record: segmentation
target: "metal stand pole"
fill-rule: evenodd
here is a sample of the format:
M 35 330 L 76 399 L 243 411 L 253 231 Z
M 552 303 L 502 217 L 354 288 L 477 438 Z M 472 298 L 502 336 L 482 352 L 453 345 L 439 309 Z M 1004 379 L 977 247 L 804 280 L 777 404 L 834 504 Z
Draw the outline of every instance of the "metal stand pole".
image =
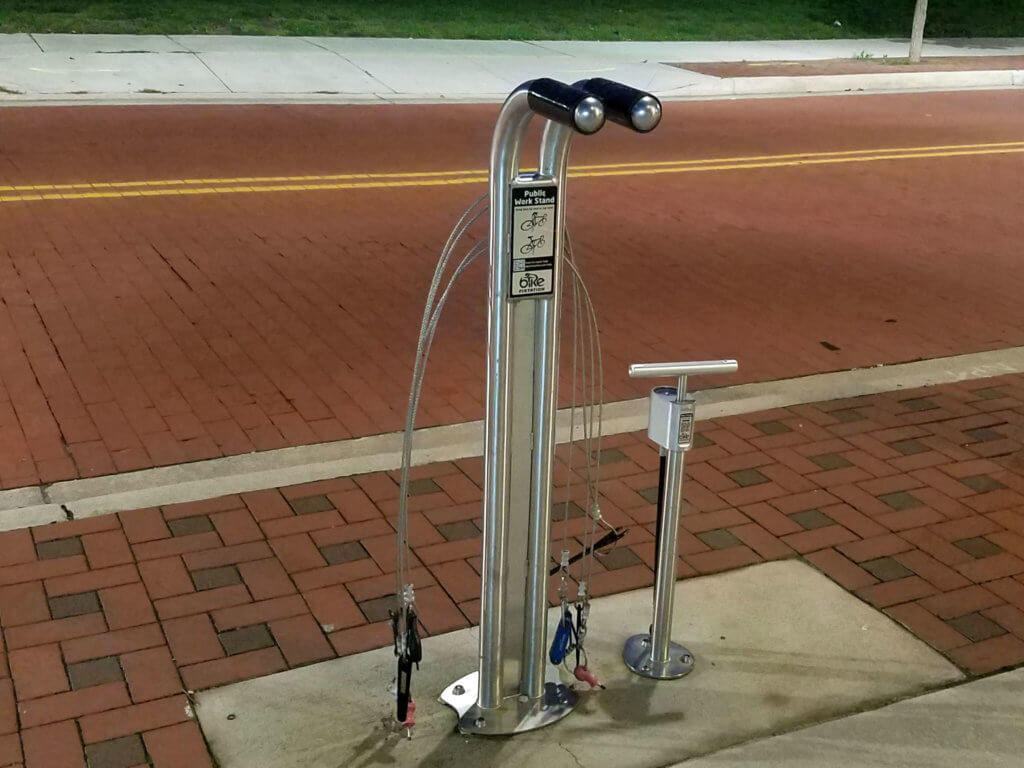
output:
M 676 679 L 688 674 L 693 669 L 694 657 L 687 648 L 671 640 L 678 552 L 678 530 L 682 509 L 685 460 L 685 452 L 691 447 L 694 430 L 694 401 L 686 395 L 686 376 L 733 372 L 738 368 L 735 360 L 705 362 L 641 364 L 630 366 L 630 377 L 678 377 L 678 385 L 657 387 L 651 391 L 648 436 L 661 447 L 662 459 L 660 463 L 653 620 L 648 633 L 635 635 L 627 640 L 623 653 L 624 662 L 635 674 L 654 679 Z

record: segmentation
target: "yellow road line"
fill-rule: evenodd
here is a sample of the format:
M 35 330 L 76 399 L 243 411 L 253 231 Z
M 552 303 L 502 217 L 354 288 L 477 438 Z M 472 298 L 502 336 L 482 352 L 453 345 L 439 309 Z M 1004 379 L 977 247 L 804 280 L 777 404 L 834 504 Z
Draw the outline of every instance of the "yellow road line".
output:
M 381 173 L 354 173 L 321 175 L 193 178 L 110 182 L 93 182 L 0 186 L 0 192 L 51 192 L 55 191 L 147 187 L 231 185 L 262 183 L 311 182 L 365 180 L 412 179 L 469 175 L 473 176 L 486 175 L 487 169 Z M 783 160 L 798 158 L 823 158 L 879 154 L 931 152 L 953 150 L 991 149 L 1006 147 L 1024 147 L 1024 141 L 1010 142 L 887 148 L 711 158 L 668 161 L 632 162 L 575 166 L 581 171 L 622 168 L 667 167 Z
M 297 191 L 418 187 L 483 183 L 487 181 L 486 170 L 378 174 L 342 174 L 326 176 L 270 177 L 142 182 L 81 185 L 40 185 L 21 187 L 0 187 L 4 190 L 33 192 L 29 194 L 0 195 L 0 203 L 37 201 L 247 193 L 267 193 Z M 824 153 L 769 155 L 734 158 L 608 164 L 576 167 L 569 175 L 575 178 L 754 169 L 844 163 L 1020 153 L 1024 152 L 1024 142 L 999 143 L 909 148 L 897 150 L 854 150 Z M 317 181 L 303 184 L 262 183 L 282 181 Z M 138 188 L 145 184 L 166 185 L 155 188 Z

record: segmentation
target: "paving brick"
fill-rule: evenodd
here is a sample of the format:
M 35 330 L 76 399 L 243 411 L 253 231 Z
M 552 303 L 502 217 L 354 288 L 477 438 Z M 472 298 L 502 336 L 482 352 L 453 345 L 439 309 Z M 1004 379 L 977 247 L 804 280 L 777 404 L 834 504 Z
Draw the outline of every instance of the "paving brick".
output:
M 335 653 L 316 620 L 308 614 L 269 622 L 269 628 L 277 644 L 289 665 L 294 667 L 334 657 Z
M 170 537 L 170 531 L 167 527 L 160 510 L 156 508 L 148 508 L 118 513 L 125 536 L 128 541 L 133 544 Z
M 77 690 L 109 683 L 123 682 L 125 678 L 119 660 L 115 655 L 67 665 L 67 673 L 73 689 Z
M 200 731 L 196 723 L 189 722 L 149 731 L 142 735 L 148 752 L 153 760 L 154 768 L 212 768 L 212 764 Z
M 480 590 L 480 576 L 463 560 L 455 560 L 445 563 L 439 563 L 429 568 L 431 572 L 454 601 L 461 602 L 479 596 Z
M 30 529 L 20 529 L 18 530 L 0 532 L 0 569 L 13 565 L 35 562 L 36 556 L 35 546 Z
M 183 694 L 147 702 L 131 705 L 87 715 L 80 718 L 80 725 L 83 742 L 88 745 L 187 721 L 192 717 L 188 699 Z
M 14 688 L 12 680 L 3 678 L 0 682 L 0 734 L 9 734 L 17 732 L 18 728 L 18 712 L 15 701 Z M 26 727 L 26 723 L 22 721 L 21 726 Z
M 876 579 L 834 549 L 828 548 L 805 555 L 805 559 L 810 562 L 843 587 L 849 590 L 854 590 L 878 583 Z
M 278 648 L 265 648 L 247 653 L 186 666 L 180 670 L 186 686 L 189 690 L 201 690 L 255 677 L 271 674 L 287 669 L 287 665 Z
M 42 582 L 34 581 L 0 588 L 0 621 L 4 627 L 11 627 L 23 624 L 30 624 L 50 620 L 49 608 Z
M 174 661 L 167 647 L 162 646 L 154 648 L 122 654 L 120 660 L 132 699 L 136 703 L 142 702 L 173 695 L 182 691 L 182 686 Z
M 22 727 L 27 728 L 85 716 L 123 706 L 130 703 L 125 683 L 110 683 L 102 685 L 19 702 L 18 709 Z
M 211 620 L 207 614 L 201 614 L 164 621 L 162 626 L 173 658 L 180 667 L 222 657 L 224 653 Z
M 895 554 L 895 560 L 926 580 L 940 591 L 949 591 L 969 586 L 970 582 L 960 574 L 920 550 L 911 550 Z
M 32 529 L 32 534 L 36 542 L 45 542 L 65 538 L 79 536 L 100 531 L 112 530 L 121 526 L 116 515 L 100 515 L 65 522 L 55 523 L 43 526 L 39 526 Z
M 256 521 L 261 521 L 290 516 L 294 513 L 288 503 L 277 489 L 268 489 L 241 494 L 242 500 Z
M 975 583 L 981 583 L 1014 575 L 1024 572 L 1024 560 L 1008 553 L 1001 553 L 982 559 L 952 566 L 961 574 Z
M 345 656 L 391 645 L 393 641 L 393 632 L 387 621 L 375 624 L 367 624 L 331 633 L 327 636 L 339 656 Z
M 835 525 L 836 521 L 834 520 L 825 513 L 818 509 L 810 509 L 792 513 L 787 515 L 804 530 L 810 531 Z
M 5 636 L 8 649 L 12 649 L 44 644 L 105 631 L 107 627 L 102 614 L 97 613 L 74 617 L 12 627 L 6 630 Z
M 212 522 L 209 516 L 202 515 L 170 520 L 167 521 L 167 525 L 173 537 L 181 537 L 194 536 L 210 532 L 215 530 Z
M 292 574 L 293 580 L 300 591 L 304 592 L 335 584 L 343 584 L 356 580 L 373 576 L 379 575 L 381 570 L 372 559 L 367 558 L 344 564 L 319 568 Z
M 84 556 L 79 555 L 71 557 L 64 557 L 53 560 L 46 560 L 8 566 L 0 568 L 0 586 L 42 580 L 49 578 L 86 571 L 88 567 Z
M 264 537 L 261 529 L 247 509 L 238 509 L 214 513 L 210 515 L 210 519 L 215 527 L 225 545 L 229 546 L 262 540 Z
M 47 725 L 23 730 L 21 735 L 24 751 L 25 768 L 87 768 L 77 726 L 72 719 Z
M 213 531 L 194 535 L 188 535 L 167 539 L 142 543 L 133 545 L 133 549 L 136 559 L 140 561 L 167 557 L 220 547 L 222 543 L 217 533 Z
M 745 545 L 741 545 L 720 550 L 686 555 L 683 560 L 699 573 L 704 574 L 727 570 L 761 562 L 761 558 L 753 551 Z M 614 591 L 624 591 L 633 587 L 624 587 Z M 597 574 L 593 579 L 597 580 Z M 636 586 L 644 586 L 642 583 Z
M 921 601 L 920 605 L 941 619 L 948 619 L 989 608 L 1002 604 L 1002 599 L 983 587 L 974 585 L 949 592 L 932 596 Z
M 52 597 L 90 591 L 94 591 L 108 587 L 114 587 L 139 582 L 139 573 L 134 565 L 120 565 L 66 576 L 60 576 L 48 579 L 44 583 L 48 595 Z
M 51 617 L 55 619 L 62 619 L 102 611 L 100 602 L 96 591 L 91 591 L 48 598 Z
M 59 647 L 56 643 L 9 651 L 8 660 L 17 695 L 20 701 L 62 692 L 70 690 Z
M 1016 607 L 1024 610 L 1024 583 L 1013 578 L 1004 578 L 985 583 L 985 589 L 992 592 Z
M 134 766 L 143 765 L 146 761 L 146 755 L 141 736 L 136 734 L 117 739 L 88 745 L 85 750 L 89 768 L 130 768 Z
M 782 541 L 798 552 L 805 553 L 836 546 L 851 541 L 856 540 L 856 536 L 838 524 L 827 527 L 814 529 L 781 537 Z
M 1000 547 L 983 537 L 972 537 L 952 542 L 953 544 L 977 559 L 988 557 L 1003 552 Z
M 913 576 L 914 572 L 895 559 L 888 557 L 884 557 L 859 563 L 859 566 L 870 573 L 882 582 L 886 582 Z
M 136 627 L 65 640 L 61 645 L 65 662 L 69 664 L 80 661 L 121 654 L 127 652 L 156 646 L 164 644 L 164 637 L 157 623 L 144 626 Z
M 272 556 L 272 551 L 266 542 L 261 541 L 241 544 L 185 554 L 182 559 L 189 570 L 194 570 L 231 565 L 235 565 L 253 560 L 263 559 Z
M 882 608 L 927 597 L 935 593 L 935 588 L 917 575 L 865 587 L 855 590 L 857 596 L 878 608 Z
M 971 613 L 948 620 L 947 624 L 972 642 L 978 642 L 1004 634 L 1005 630 L 995 622 L 978 613 Z
M 188 593 L 194 591 L 194 586 L 181 558 L 176 556 L 146 561 L 139 564 L 138 569 L 147 591 L 151 599 L 155 600 Z
M 218 636 L 226 655 L 231 656 L 273 646 L 275 645 L 274 640 L 265 624 L 257 624 L 237 629 L 221 632 Z
M 1007 631 L 1012 633 L 1018 637 L 1024 640 L 1024 611 L 1012 605 L 1002 605 L 993 608 L 987 609 L 981 612 L 983 616 L 994 621 Z
M 393 534 L 395 530 L 382 518 L 378 517 L 374 519 L 357 523 L 352 523 L 339 527 L 315 531 L 310 534 L 317 547 L 354 542 L 363 539 L 384 535 Z M 442 540 L 435 530 L 433 540 L 423 543 L 431 543 Z M 410 520 L 422 519 L 422 515 L 410 514 Z M 412 531 L 410 531 L 410 542 L 419 547 L 420 543 L 413 543 Z
M 242 578 L 236 566 L 221 566 L 221 567 L 201 569 L 191 572 L 191 578 L 196 591 L 205 591 L 242 583 Z
M 968 644 L 968 640 L 949 625 L 915 603 L 906 603 L 885 608 L 885 613 L 902 624 L 919 638 L 937 650 L 944 652 Z
M 97 569 L 126 564 L 133 562 L 133 556 L 127 540 L 122 530 L 112 530 L 83 535 L 81 541 L 91 568 Z
M 244 585 L 234 585 L 198 593 L 162 599 L 154 602 L 157 614 L 161 620 L 165 620 L 247 603 L 251 601 L 250 595 Z
M 330 586 L 305 592 L 303 596 L 317 622 L 322 626 L 327 633 L 361 624 L 365 622 L 363 615 L 345 587 L 338 585 Z
M 108 626 L 112 630 L 127 628 L 151 623 L 156 620 L 152 605 L 143 584 L 129 584 L 121 586 L 100 590 L 99 594 Z
M 1010 634 L 1004 635 L 950 650 L 949 655 L 953 661 L 973 674 L 984 674 L 1024 663 L 1024 641 Z
M 200 515 L 208 515 L 212 513 L 244 507 L 241 497 L 234 495 L 228 495 L 209 499 L 168 505 L 164 505 L 161 509 L 166 520 L 172 520 Z
M 308 570 L 325 566 L 326 562 L 308 534 L 302 533 L 295 535 L 270 539 L 269 543 L 274 553 L 289 573 Z
M 212 611 L 211 615 L 216 628 L 221 631 L 293 616 L 308 612 L 308 607 L 300 595 L 291 595 Z
M 280 518 L 264 521 L 259 524 L 268 539 L 281 537 L 344 525 L 345 521 L 337 511 L 333 509 L 285 518 Z

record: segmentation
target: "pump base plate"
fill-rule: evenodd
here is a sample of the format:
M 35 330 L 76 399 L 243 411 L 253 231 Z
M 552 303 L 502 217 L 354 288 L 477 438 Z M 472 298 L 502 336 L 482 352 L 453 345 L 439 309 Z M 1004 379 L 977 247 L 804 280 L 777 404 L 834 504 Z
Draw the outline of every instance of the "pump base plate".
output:
M 631 636 L 624 645 L 623 658 L 626 666 L 635 673 L 641 676 L 653 679 L 678 679 L 692 671 L 694 664 L 693 654 L 686 647 L 674 642 L 669 643 L 668 662 L 654 662 L 651 657 L 651 643 L 649 634 Z
M 556 680 L 549 680 L 545 685 L 545 694 L 537 699 L 525 699 L 513 697 L 504 700 L 500 708 L 492 710 L 482 710 L 477 706 L 478 672 L 473 672 L 459 679 L 443 691 L 439 700 L 455 709 L 459 716 L 458 728 L 461 733 L 491 736 L 504 735 L 534 730 L 551 724 L 571 713 L 577 702 L 576 693 Z

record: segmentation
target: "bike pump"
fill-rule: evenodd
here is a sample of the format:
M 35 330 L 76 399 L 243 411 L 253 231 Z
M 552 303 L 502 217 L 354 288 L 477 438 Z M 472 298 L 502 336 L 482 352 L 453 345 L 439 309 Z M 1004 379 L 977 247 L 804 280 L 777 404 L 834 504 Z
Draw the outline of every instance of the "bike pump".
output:
M 631 636 L 625 644 L 623 655 L 626 666 L 638 675 L 655 679 L 676 679 L 688 674 L 693 669 L 694 657 L 687 648 L 671 640 L 678 550 L 678 532 L 683 502 L 684 454 L 692 445 L 695 422 L 694 400 L 686 394 L 687 377 L 693 376 L 735 372 L 739 366 L 735 360 L 699 362 L 635 364 L 629 367 L 630 377 L 651 378 L 678 377 L 677 386 L 658 386 L 650 391 L 648 437 L 660 447 L 659 482 L 656 539 L 656 567 L 654 591 L 653 620 L 648 633 Z
M 591 80 L 573 86 L 544 78 L 525 83 L 512 93 L 501 108 L 492 141 L 490 169 L 490 273 L 481 608 L 478 670 L 454 682 L 440 697 L 458 712 L 460 731 L 468 734 L 499 735 L 531 730 L 553 723 L 573 710 L 577 695 L 558 681 L 557 670 L 548 666 L 546 656 L 548 600 L 547 596 L 557 392 L 558 324 L 561 291 L 566 177 L 569 147 L 574 133 L 593 134 L 602 127 L 606 116 L 644 133 L 654 128 L 660 119 L 661 104 L 651 95 L 609 81 Z M 546 118 L 537 172 L 521 172 L 519 163 L 525 132 L 534 114 Z

